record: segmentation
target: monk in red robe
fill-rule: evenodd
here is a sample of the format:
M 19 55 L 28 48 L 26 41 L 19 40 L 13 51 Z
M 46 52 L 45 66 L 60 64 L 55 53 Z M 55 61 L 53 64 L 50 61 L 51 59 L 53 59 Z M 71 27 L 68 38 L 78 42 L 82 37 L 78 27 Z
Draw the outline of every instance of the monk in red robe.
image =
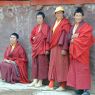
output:
M 20 36 L 16 33 L 12 33 L 10 37 L 10 44 L 7 48 L 4 55 L 4 60 L 3 60 L 1 64 L 0 62 L 0 68 L 1 76 L 3 80 L 10 83 L 14 83 L 18 82 L 25 83 L 29 82 L 28 80 L 27 65 L 27 59 L 25 51 L 18 41 L 17 40 L 19 37 Z
M 31 33 L 30 42 L 31 42 L 32 50 L 32 76 L 33 82 L 28 86 L 33 86 L 38 87 L 42 86 L 42 82 L 44 79 L 48 79 L 48 64 L 49 66 L 48 61 L 48 56 L 47 56 L 49 48 L 48 44 L 46 43 L 47 37 L 49 31 L 49 27 L 45 22 L 44 20 L 45 16 L 43 12 L 38 12 L 37 15 L 37 24 L 33 29 Z
M 54 88 L 54 83 L 55 81 L 60 83 L 59 88 L 55 89 L 60 91 L 64 90 L 65 84 L 67 80 L 67 76 L 69 63 L 68 54 L 68 39 L 67 39 L 68 37 L 67 36 L 69 32 L 71 24 L 70 26 L 70 23 L 68 19 L 67 19 L 63 16 L 64 12 L 64 11 L 63 7 L 59 6 L 60 7 L 57 7 L 55 11 L 56 21 L 51 31 L 50 32 L 47 42 L 50 44 L 50 52 L 51 50 L 50 56 L 50 60 L 49 69 L 48 78 L 50 82 L 48 87 L 46 87 L 46 90 L 53 90 Z
M 92 29 L 91 25 L 84 21 L 83 20 L 84 14 L 82 8 L 78 7 L 80 8 L 77 8 L 74 14 L 75 23 L 71 30 L 71 34 L 70 32 L 71 35 L 70 50 L 69 49 L 70 53 L 70 66 L 68 76 L 67 82 L 68 86 L 74 87 L 76 90 L 76 94 L 79 95 L 90 95 L 88 91 L 86 90 L 90 89 L 91 82 L 90 69 L 90 47 L 91 47 L 93 42 Z

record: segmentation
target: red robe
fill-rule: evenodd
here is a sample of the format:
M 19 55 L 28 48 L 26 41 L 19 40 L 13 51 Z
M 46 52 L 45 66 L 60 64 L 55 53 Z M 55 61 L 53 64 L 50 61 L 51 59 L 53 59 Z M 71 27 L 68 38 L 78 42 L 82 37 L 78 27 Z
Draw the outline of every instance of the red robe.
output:
M 89 65 L 90 59 L 90 47 L 92 46 L 94 39 L 93 41 L 92 31 L 92 27 L 87 23 L 83 21 L 82 21 L 79 26 L 75 33 L 79 33 L 79 36 L 76 38 L 74 40 L 70 45 L 70 50 L 69 48 L 70 54 L 70 66 L 68 75 L 68 79 L 67 83 L 68 85 L 76 88 L 77 89 L 90 89 L 90 85 L 91 81 L 90 76 L 90 69 Z
M 52 48 L 58 44 L 58 41 L 61 46 L 63 40 L 65 41 L 65 38 L 68 38 L 66 37 L 67 35 L 66 34 L 68 34 L 69 31 L 70 29 L 70 24 L 69 21 L 65 18 L 59 23 L 59 25 L 56 27 L 56 29 L 55 29 L 54 33 L 51 32 L 50 34 L 50 48 Z M 59 42 L 60 36 L 62 36 L 62 34 L 63 34 L 63 39 L 61 40 L 61 42 Z M 64 41 L 63 44 L 64 44 Z M 52 35 L 52 34 L 54 34 Z M 64 33 L 64 34 L 63 33 Z
M 68 67 L 69 63 L 68 55 L 67 53 L 64 57 L 61 53 L 63 49 L 64 50 L 68 52 L 68 38 L 67 36 L 69 32 L 70 28 L 70 26 L 71 26 L 69 22 L 65 17 L 59 24 L 56 28 L 53 34 L 53 31 L 51 31 L 48 37 L 48 40 L 47 41 L 50 45 L 50 52 L 51 50 L 50 57 L 49 71 L 48 76 L 49 80 L 53 80 L 52 79 L 58 82 L 68 81 L 67 80 Z
M 21 45 L 19 44 L 21 43 L 17 43 L 16 46 L 12 52 L 11 51 L 11 46 L 8 46 L 6 50 L 4 55 L 4 59 L 6 59 L 10 60 L 15 61 L 18 67 L 20 75 L 19 81 L 22 83 L 26 83 L 29 82 L 28 79 L 27 66 L 27 59 L 25 51 Z
M 32 31 L 31 33 L 30 42 L 32 46 L 32 57 L 35 57 L 40 54 L 45 54 L 46 50 L 49 50 L 49 47 L 47 43 L 46 44 L 47 37 L 48 31 L 49 33 L 49 26 L 44 22 L 42 25 L 42 27 L 40 31 L 38 33 L 39 27 L 39 25 L 36 25 Z M 35 39 L 32 38 L 35 37 Z
M 75 38 L 73 43 L 71 44 L 70 45 L 70 55 L 74 58 L 78 60 L 80 62 L 84 64 L 88 64 L 89 62 L 89 50 L 93 43 L 94 42 L 92 34 L 92 28 L 88 23 L 84 22 L 82 22 L 82 25 L 80 25 L 79 29 L 75 32 L 80 34 L 79 35 L 78 38 Z

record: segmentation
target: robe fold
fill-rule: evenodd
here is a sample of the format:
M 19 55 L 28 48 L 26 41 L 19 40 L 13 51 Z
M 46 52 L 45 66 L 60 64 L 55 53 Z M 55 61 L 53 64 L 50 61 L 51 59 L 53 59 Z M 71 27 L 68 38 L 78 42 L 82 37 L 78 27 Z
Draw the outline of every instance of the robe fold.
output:
M 82 21 L 79 26 L 75 33 L 75 34 L 77 33 L 80 35 L 76 38 L 73 39 L 75 40 L 71 43 L 70 44 L 70 49 L 69 47 L 70 55 L 70 66 L 69 70 L 67 83 L 68 85 L 76 88 L 77 89 L 90 89 L 91 82 L 90 69 L 89 62 L 90 64 L 90 47 L 92 46 L 93 42 L 94 42 L 92 33 L 92 29 L 91 25 L 90 25 L 86 22 Z M 72 28 L 71 33 L 73 29 L 74 28 Z
M 16 75 L 17 71 L 16 70 L 18 70 L 19 74 L 19 75 L 18 79 L 20 80 L 17 80 L 22 83 L 26 83 L 30 81 L 28 79 L 27 66 L 27 59 L 25 51 L 21 45 L 19 45 L 21 44 L 17 42 L 17 43 L 13 51 L 11 53 L 11 48 L 13 47 L 9 46 L 8 46 L 6 50 L 4 55 L 4 59 L 11 60 L 15 62 L 15 64 L 3 62 L 0 64 L 1 75 L 4 76 L 4 78 L 3 76 L 4 80 L 6 80 L 7 74 L 5 75 L 3 75 L 4 72 L 8 72 L 6 71 L 9 70 L 10 76 L 9 77 L 13 77 L 14 80 L 14 75 L 12 76 L 11 71 L 12 73 L 12 69 Z M 17 69 L 14 67 L 12 66 L 15 65 L 17 66 Z M 9 80 L 10 82 L 12 81 L 10 80 Z M 17 82 L 17 81 L 13 81 L 16 82 Z
M 42 25 L 40 31 L 39 29 L 39 25 L 36 25 L 33 29 L 31 33 L 30 40 L 30 41 L 32 48 L 32 79 L 36 79 L 35 78 L 43 80 L 43 79 L 47 79 L 48 75 L 48 64 L 49 66 L 48 61 L 48 56 L 44 53 L 47 53 L 45 52 L 49 50 L 49 46 L 46 41 L 47 41 L 47 37 L 49 30 L 49 26 L 44 22 Z
M 50 47 L 50 52 L 51 50 L 50 57 L 50 61 L 49 68 L 48 79 L 50 80 L 54 80 L 58 82 L 60 82 L 67 81 L 67 77 L 68 69 L 69 64 L 68 53 L 65 55 L 63 55 L 61 54 L 62 50 L 66 50 L 64 51 L 68 52 L 68 46 L 69 48 L 68 43 L 68 38 L 67 36 L 69 32 L 71 26 L 68 20 L 69 19 L 64 18 L 63 20 L 62 18 L 62 22 L 61 20 L 59 24 L 56 28 L 55 31 L 50 31 L 49 34 L 47 41 L 49 43 Z

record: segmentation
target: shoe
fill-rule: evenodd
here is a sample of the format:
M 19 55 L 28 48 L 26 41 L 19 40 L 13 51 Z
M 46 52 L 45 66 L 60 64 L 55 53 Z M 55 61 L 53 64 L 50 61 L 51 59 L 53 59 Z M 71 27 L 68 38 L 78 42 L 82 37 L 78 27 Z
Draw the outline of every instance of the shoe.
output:
M 57 91 L 64 91 L 65 90 L 61 85 L 60 87 L 55 90 Z
M 31 87 L 35 86 L 36 83 L 37 85 L 38 80 L 36 79 L 34 79 L 32 83 L 27 86 Z
M 85 90 L 75 90 L 76 95 L 82 95 L 84 91 Z
M 90 92 L 88 91 L 84 91 L 82 95 L 90 95 Z
M 35 87 L 37 87 L 37 88 L 42 86 L 42 83 L 37 83 L 36 82 Z
M 51 91 L 55 89 L 52 87 L 46 86 L 44 90 L 46 90 Z
M 35 86 L 35 84 L 37 83 L 33 82 L 27 86 L 31 87 Z

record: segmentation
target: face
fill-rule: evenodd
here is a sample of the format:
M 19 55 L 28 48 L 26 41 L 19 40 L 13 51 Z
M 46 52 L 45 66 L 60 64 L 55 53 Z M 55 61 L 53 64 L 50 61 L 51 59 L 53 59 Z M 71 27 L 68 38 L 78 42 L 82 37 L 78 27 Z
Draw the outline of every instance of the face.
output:
M 38 24 L 42 24 L 44 20 L 42 16 L 43 15 L 37 15 L 37 22 Z
M 55 14 L 57 20 L 59 20 L 63 19 L 63 12 L 61 11 L 57 12 Z
M 16 44 L 17 40 L 16 36 L 12 35 L 10 37 L 10 44 L 13 44 L 11 45 Z
M 74 18 L 76 23 L 78 23 L 82 21 L 84 17 L 81 13 L 75 13 Z

